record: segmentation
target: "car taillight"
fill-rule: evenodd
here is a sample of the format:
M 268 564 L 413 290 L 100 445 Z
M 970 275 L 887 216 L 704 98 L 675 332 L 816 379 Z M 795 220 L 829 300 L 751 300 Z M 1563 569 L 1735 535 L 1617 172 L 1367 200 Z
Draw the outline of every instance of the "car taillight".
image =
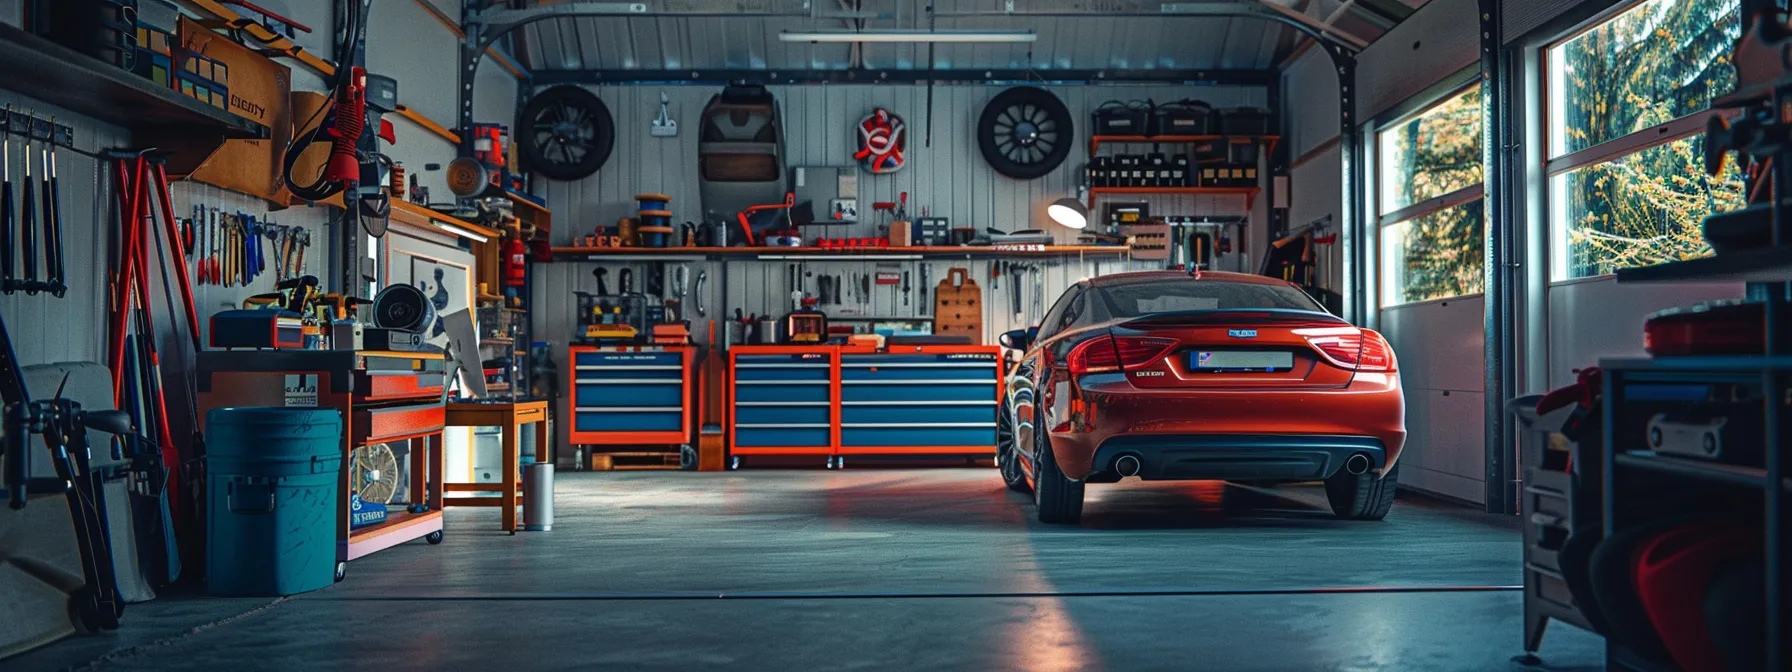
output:
M 1363 372 L 1385 372 L 1394 370 L 1394 358 L 1391 347 L 1381 335 L 1373 331 L 1354 327 L 1295 329 L 1294 333 L 1302 336 L 1325 357 L 1337 366 Z
M 1119 370 L 1119 358 L 1113 346 L 1113 338 L 1109 336 L 1102 336 L 1085 341 L 1074 347 L 1066 358 L 1066 364 L 1071 374 L 1076 375 L 1114 371 Z
M 1165 338 L 1100 336 L 1084 342 L 1072 349 L 1066 360 L 1067 366 L 1072 374 L 1078 375 L 1116 371 L 1139 367 L 1155 361 L 1177 345 L 1178 340 Z

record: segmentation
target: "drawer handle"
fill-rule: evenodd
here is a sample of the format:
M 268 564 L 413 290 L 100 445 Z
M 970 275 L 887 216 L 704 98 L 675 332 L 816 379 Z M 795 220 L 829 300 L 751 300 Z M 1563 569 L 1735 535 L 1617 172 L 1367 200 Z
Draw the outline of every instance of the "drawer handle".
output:
M 925 422 L 923 423 L 842 423 L 842 428 L 897 428 L 930 429 L 941 428 L 945 429 L 962 428 L 993 428 L 997 426 L 996 422 L 978 423 L 939 423 Z
M 825 429 L 831 426 L 826 423 L 800 423 L 792 424 L 786 423 L 762 424 L 751 424 L 735 423 L 736 429 L 772 429 L 789 428 L 810 429 L 821 428 Z

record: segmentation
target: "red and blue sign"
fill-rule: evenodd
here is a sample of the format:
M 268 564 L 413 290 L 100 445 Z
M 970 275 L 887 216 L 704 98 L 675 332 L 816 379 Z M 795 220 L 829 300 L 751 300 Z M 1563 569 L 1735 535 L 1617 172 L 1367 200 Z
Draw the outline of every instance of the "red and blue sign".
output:
M 879 107 L 858 125 L 859 144 L 854 157 L 862 168 L 874 174 L 892 173 L 906 166 L 906 125 L 900 117 Z

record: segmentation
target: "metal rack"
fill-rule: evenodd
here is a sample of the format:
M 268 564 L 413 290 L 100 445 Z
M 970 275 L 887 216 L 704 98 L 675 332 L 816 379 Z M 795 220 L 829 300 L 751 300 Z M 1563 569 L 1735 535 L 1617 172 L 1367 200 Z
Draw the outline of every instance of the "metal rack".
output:
M 1709 495 L 1719 506 L 1744 506 L 1758 493 L 1763 504 L 1766 602 L 1766 669 L 1787 669 L 1786 643 L 1792 639 L 1787 623 L 1792 600 L 1784 570 L 1792 561 L 1788 546 L 1788 493 L 1792 491 L 1787 462 L 1792 458 L 1792 427 L 1788 427 L 1786 399 L 1792 375 L 1792 221 L 1785 210 L 1792 197 L 1792 173 L 1785 166 L 1792 153 L 1780 152 L 1769 173 L 1773 188 L 1771 244 L 1764 248 L 1617 272 L 1618 283 L 1745 282 L 1748 299 L 1762 302 L 1765 314 L 1765 352 L 1761 355 L 1662 357 L 1647 359 L 1609 359 L 1599 362 L 1604 371 L 1603 510 L 1606 539 L 1621 530 L 1670 514 L 1675 508 L 1660 506 L 1664 487 Z M 1721 384 L 1759 386 L 1764 444 L 1764 464 L 1760 467 L 1683 459 L 1642 450 L 1641 436 L 1627 435 L 1619 421 L 1627 417 L 1631 384 Z M 1607 664 L 1610 669 L 1649 670 L 1634 654 L 1608 643 Z M 1792 103 L 1792 80 L 1781 80 L 1766 97 L 1777 111 Z M 1787 124 L 1778 119 L 1769 129 L 1784 134 Z

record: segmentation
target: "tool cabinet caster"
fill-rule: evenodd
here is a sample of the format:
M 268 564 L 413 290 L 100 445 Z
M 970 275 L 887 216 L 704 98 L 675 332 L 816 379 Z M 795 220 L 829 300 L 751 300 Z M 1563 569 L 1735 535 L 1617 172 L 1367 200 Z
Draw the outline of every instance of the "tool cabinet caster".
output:
M 843 470 L 845 466 L 844 456 L 836 456 L 834 459 L 833 468 L 837 470 Z
M 680 470 L 687 471 L 693 471 L 698 470 L 699 456 L 696 450 L 690 444 L 683 444 L 680 448 Z
M 827 458 L 825 465 L 825 469 L 832 470 L 836 469 L 836 458 L 832 456 Z
M 346 562 L 337 562 L 334 572 L 334 581 L 338 583 L 343 581 L 345 579 L 347 566 Z
M 730 471 L 740 469 L 742 465 L 742 458 L 739 456 L 731 456 L 728 468 Z
M 433 545 L 438 545 L 442 543 L 444 539 L 444 532 L 441 530 L 437 530 L 426 535 L 425 539 L 428 544 Z

